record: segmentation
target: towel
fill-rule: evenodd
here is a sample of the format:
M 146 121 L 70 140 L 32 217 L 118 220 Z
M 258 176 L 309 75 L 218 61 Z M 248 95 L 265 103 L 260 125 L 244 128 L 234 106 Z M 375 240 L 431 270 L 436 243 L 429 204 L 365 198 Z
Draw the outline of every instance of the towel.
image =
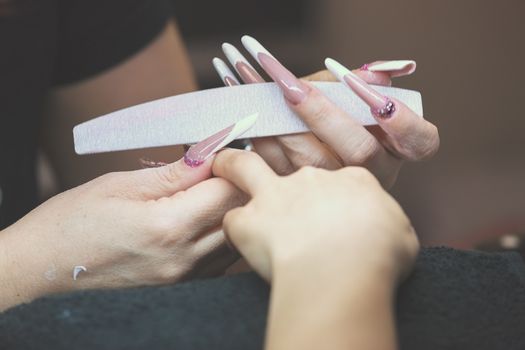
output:
M 0 349 L 192 349 L 218 349 L 239 350 L 262 349 L 268 308 L 269 289 L 266 283 L 252 273 L 203 280 L 199 280 L 162 287 L 148 287 L 120 290 L 86 291 L 45 297 L 28 304 L 13 308 L 0 315 Z M 525 350 L 525 267 L 520 255 L 513 253 L 487 253 L 472 251 L 462 251 L 443 248 L 422 248 L 413 273 L 400 287 L 397 294 L 396 313 L 400 349 L 477 349 Z

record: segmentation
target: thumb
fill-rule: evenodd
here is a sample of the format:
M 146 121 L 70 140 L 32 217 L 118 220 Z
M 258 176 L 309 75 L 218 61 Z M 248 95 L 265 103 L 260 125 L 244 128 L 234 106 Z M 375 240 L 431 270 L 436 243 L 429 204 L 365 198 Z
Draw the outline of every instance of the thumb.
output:
M 139 200 L 153 200 L 165 197 L 169 197 L 178 192 L 189 188 L 213 176 L 211 170 L 214 156 L 212 156 L 197 167 L 192 167 L 186 164 L 183 158 L 173 163 L 164 166 L 153 168 L 148 168 L 134 171 L 114 173 L 104 177 L 106 179 L 104 187 L 110 192 L 115 193 L 127 198 Z

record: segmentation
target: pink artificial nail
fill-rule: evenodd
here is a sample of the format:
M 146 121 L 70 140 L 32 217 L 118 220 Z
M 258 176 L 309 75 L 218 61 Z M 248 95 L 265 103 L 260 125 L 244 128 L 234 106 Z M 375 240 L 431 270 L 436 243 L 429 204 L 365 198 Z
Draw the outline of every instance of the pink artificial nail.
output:
M 253 114 L 226 128 L 212 135 L 200 142 L 190 147 L 184 155 L 184 162 L 191 167 L 196 167 L 204 163 L 207 159 L 234 140 L 243 134 L 254 125 L 257 119 L 257 114 Z
M 223 51 L 231 65 L 233 66 L 243 81 L 248 84 L 265 82 L 264 78 L 259 74 L 242 54 L 238 51 L 236 47 L 228 43 L 224 43 L 222 46 Z
M 236 78 L 234 74 L 228 67 L 224 61 L 219 58 L 215 57 L 212 61 L 214 67 L 219 75 L 226 86 L 233 86 L 238 85 L 240 84 L 238 80 Z
M 372 114 L 377 117 L 386 118 L 391 117 L 396 109 L 394 102 L 388 98 L 379 93 L 363 80 L 338 62 L 328 57 L 325 61 L 326 67 L 341 81 L 346 83 L 362 100 L 370 106 Z
M 261 66 L 281 88 L 286 99 L 292 104 L 296 105 L 302 102 L 306 97 L 309 91 L 309 87 L 304 84 L 292 73 L 287 69 L 256 40 L 249 36 L 242 36 L 242 42 L 245 47 Z

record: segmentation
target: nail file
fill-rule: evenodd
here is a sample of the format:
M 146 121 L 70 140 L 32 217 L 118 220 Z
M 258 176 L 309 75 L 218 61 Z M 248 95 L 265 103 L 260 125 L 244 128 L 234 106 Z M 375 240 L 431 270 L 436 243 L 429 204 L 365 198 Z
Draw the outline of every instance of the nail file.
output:
M 309 129 L 287 104 L 278 86 L 274 83 L 260 83 L 203 90 L 169 97 L 126 108 L 91 120 L 78 125 L 73 129 L 75 150 L 79 154 L 87 154 L 154 147 L 195 143 L 253 113 L 258 113 L 258 119 L 255 125 L 241 137 L 251 138 L 307 132 Z M 377 124 L 370 112 L 370 108 L 348 88 L 339 82 L 314 82 L 313 84 L 338 106 L 363 125 Z M 377 90 L 384 95 L 395 98 L 403 102 L 418 115 L 423 116 L 421 97 L 420 92 L 398 88 L 375 86 Z

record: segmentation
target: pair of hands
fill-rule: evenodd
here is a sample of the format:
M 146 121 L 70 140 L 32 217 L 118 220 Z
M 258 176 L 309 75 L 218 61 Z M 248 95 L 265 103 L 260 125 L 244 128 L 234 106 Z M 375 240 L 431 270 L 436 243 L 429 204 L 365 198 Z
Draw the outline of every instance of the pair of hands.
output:
M 231 241 L 262 276 L 270 280 L 275 268 L 313 262 L 320 266 L 326 262 L 347 264 L 358 263 L 388 271 L 394 281 L 405 273 L 417 250 L 417 241 L 405 214 L 365 169 L 350 167 L 333 172 L 309 168 L 289 176 L 279 177 L 266 163 L 270 164 L 279 174 L 287 174 L 305 165 L 313 165 L 331 169 L 351 164 L 362 165 L 377 164 L 382 166 L 370 167 L 373 172 L 381 171 L 390 175 L 382 180 L 388 183 L 397 173 L 389 162 L 374 161 L 380 140 L 373 138 L 365 142 L 357 136 L 369 131 L 360 126 L 334 123 L 346 116 L 313 88 L 307 105 L 291 107 L 312 127 L 313 133 L 268 139 L 284 153 L 261 152 L 265 161 L 254 154 L 241 151 L 225 151 L 196 168 L 190 168 L 180 161 L 164 167 L 109 174 L 54 197 L 0 234 L 1 262 L 9 272 L 1 277 L 2 308 L 46 294 L 77 289 L 122 287 L 168 283 L 196 276 L 208 276 L 220 273 L 235 260 L 220 229 L 225 213 L 250 201 L 245 207 L 231 211 L 225 218 L 225 229 Z M 318 139 L 319 135 L 330 135 L 335 140 L 348 139 L 345 148 L 334 141 L 333 148 Z M 363 158 L 351 158 L 353 141 L 361 147 L 359 153 L 371 155 Z M 72 277 L 73 267 L 80 265 L 87 268 L 75 282 Z M 425 144 L 414 142 L 426 135 L 416 134 L 409 136 L 411 145 Z M 329 166 L 325 158 L 339 161 Z M 365 145 L 374 145 L 368 153 Z M 417 154 L 431 154 L 426 150 Z

